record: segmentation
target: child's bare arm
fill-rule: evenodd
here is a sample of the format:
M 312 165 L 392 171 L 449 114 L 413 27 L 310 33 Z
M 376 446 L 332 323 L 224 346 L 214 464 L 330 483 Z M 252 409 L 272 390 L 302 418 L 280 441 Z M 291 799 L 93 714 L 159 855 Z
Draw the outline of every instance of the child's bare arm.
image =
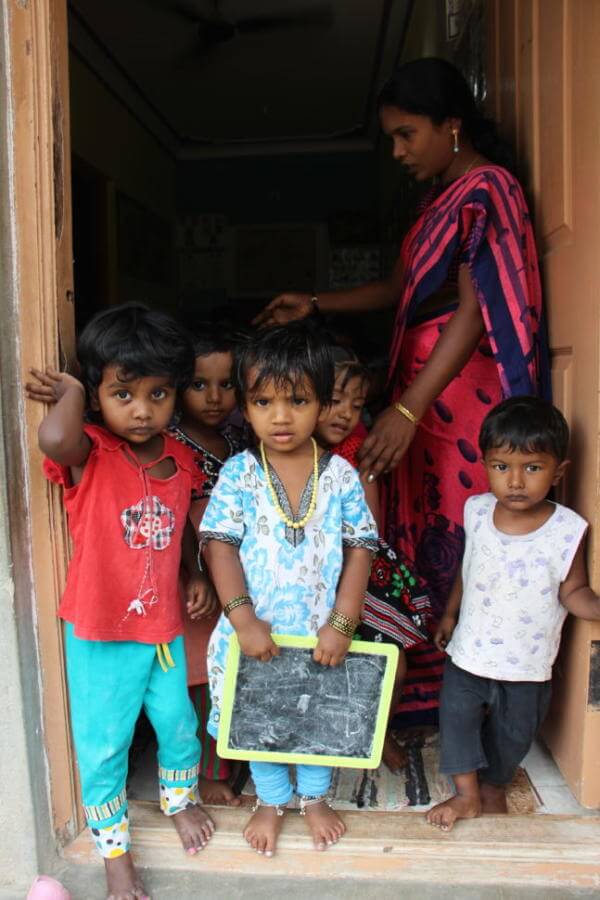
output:
M 86 461 L 91 449 L 91 443 L 84 431 L 85 389 L 80 381 L 73 376 L 48 368 L 45 373 L 32 367 L 30 371 L 37 381 L 26 383 L 26 393 L 29 399 L 53 405 L 40 425 L 38 436 L 40 448 L 46 456 L 63 466 L 72 467 L 82 467 Z
M 213 586 L 207 575 L 200 571 L 198 563 L 198 543 L 195 530 L 191 520 L 193 511 L 190 511 L 190 517 L 186 523 L 182 543 L 182 564 L 186 577 L 186 610 L 192 620 L 198 620 L 214 614 L 219 608 L 219 603 Z M 196 506 L 206 506 L 207 501 L 203 500 L 192 503 L 192 509 Z
M 204 556 L 222 607 L 236 597 L 247 593 L 246 583 L 237 548 L 233 545 L 219 540 L 209 540 L 205 546 Z M 253 657 L 265 662 L 280 654 L 279 647 L 272 641 L 270 624 L 256 617 L 252 604 L 245 604 L 234 609 L 230 614 L 230 621 L 237 634 L 242 652 L 247 656 Z
M 363 476 L 361 479 L 361 483 L 364 489 L 366 501 L 377 526 L 379 534 L 381 534 L 382 530 L 381 512 L 379 498 L 379 485 L 375 482 L 369 482 L 367 476 Z
M 589 620 L 600 620 L 600 599 L 592 590 L 589 585 L 583 543 L 581 543 L 577 551 L 567 577 L 560 587 L 559 596 L 560 602 L 569 612 L 577 617 Z
M 438 650 L 444 651 L 451 638 L 457 622 L 461 604 L 463 591 L 462 573 L 459 569 L 449 596 L 446 609 L 436 629 L 434 636 L 434 643 Z
M 344 564 L 336 596 L 335 610 L 345 616 L 357 622 L 360 618 L 372 562 L 372 552 L 361 548 L 347 548 L 344 552 Z M 336 666 L 342 662 L 346 654 L 352 638 L 345 635 L 325 623 L 318 632 L 318 643 L 313 655 L 315 661 L 324 665 Z

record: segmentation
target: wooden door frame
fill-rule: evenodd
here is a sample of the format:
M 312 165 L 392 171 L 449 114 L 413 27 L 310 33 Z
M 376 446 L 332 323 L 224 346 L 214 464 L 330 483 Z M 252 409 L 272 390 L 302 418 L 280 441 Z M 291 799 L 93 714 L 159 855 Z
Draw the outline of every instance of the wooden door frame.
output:
M 22 416 L 14 416 L 8 478 L 14 488 L 9 499 L 10 519 L 19 524 L 12 548 L 15 564 L 15 584 L 19 605 L 29 607 L 37 638 L 41 700 L 41 724 L 48 771 L 52 829 L 60 844 L 72 838 L 82 825 L 70 731 L 61 624 L 55 614 L 64 583 L 69 546 L 60 492 L 43 477 L 36 433 L 44 414 L 43 406 L 23 400 L 23 389 L 30 365 L 64 367 L 74 360 L 74 330 L 71 231 L 67 11 L 66 0 L 3 0 L 6 25 L 9 157 L 11 161 L 9 174 L 15 281 L 11 341 L 13 358 L 13 394 Z

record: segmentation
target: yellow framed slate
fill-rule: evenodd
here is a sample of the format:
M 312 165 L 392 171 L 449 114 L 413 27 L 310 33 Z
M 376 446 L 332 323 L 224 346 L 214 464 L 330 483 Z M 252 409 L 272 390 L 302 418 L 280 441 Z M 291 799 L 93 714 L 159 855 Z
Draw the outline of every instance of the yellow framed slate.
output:
M 378 768 L 381 759 L 399 653 L 395 645 L 370 642 L 358 640 L 351 643 L 346 659 L 342 666 L 352 665 L 351 656 L 362 653 L 364 663 L 364 655 L 373 655 L 385 661 L 385 670 L 381 679 L 375 721 L 369 753 L 361 756 L 322 752 L 293 752 L 274 750 L 251 749 L 238 746 L 232 747 L 231 733 L 241 660 L 242 656 L 235 632 L 230 638 L 225 674 L 223 696 L 218 735 L 217 752 L 222 758 L 292 764 L 312 764 L 336 767 Z M 273 641 L 283 648 L 315 649 L 317 637 L 295 636 L 272 634 Z M 266 692 L 254 690 L 258 706 L 254 707 L 253 718 L 259 720 L 261 699 L 266 697 Z M 256 663 L 266 667 L 277 663 L 279 656 L 270 663 Z M 350 692 L 347 703 L 352 703 L 353 697 Z M 373 720 L 373 710 L 371 709 L 369 722 Z M 350 689 L 350 679 L 346 679 Z

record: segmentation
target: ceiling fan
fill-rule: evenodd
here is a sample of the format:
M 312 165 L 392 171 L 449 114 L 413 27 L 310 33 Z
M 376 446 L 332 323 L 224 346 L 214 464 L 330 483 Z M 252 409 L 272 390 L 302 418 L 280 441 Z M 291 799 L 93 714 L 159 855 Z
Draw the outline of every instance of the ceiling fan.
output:
M 313 26 L 328 27 L 333 23 L 334 17 L 332 7 L 327 3 L 314 3 L 284 12 L 260 13 L 233 18 L 227 17 L 220 12 L 220 0 L 180 0 L 167 4 L 162 0 L 161 7 L 189 21 L 197 26 L 199 40 L 205 49 L 211 49 L 240 36 L 265 33 L 292 28 L 300 28 Z

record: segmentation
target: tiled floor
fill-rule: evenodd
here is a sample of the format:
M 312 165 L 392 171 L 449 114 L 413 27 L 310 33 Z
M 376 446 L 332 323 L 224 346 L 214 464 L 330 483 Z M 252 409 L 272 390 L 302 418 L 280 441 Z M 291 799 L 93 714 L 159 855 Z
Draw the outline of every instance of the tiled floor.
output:
M 523 765 L 540 801 L 539 814 L 598 815 L 598 810 L 584 808 L 577 801 L 571 792 L 557 766 L 543 743 L 538 740 L 524 760 Z M 137 761 L 137 765 L 129 783 L 128 792 L 130 799 L 145 800 L 156 800 L 158 796 L 156 776 L 156 763 L 155 748 L 150 745 Z
M 544 813 L 580 815 L 598 815 L 598 810 L 585 808 L 579 804 L 571 792 L 559 770 L 546 747 L 541 741 L 537 741 L 534 745 L 525 759 L 523 765 L 541 802 L 538 812 Z

